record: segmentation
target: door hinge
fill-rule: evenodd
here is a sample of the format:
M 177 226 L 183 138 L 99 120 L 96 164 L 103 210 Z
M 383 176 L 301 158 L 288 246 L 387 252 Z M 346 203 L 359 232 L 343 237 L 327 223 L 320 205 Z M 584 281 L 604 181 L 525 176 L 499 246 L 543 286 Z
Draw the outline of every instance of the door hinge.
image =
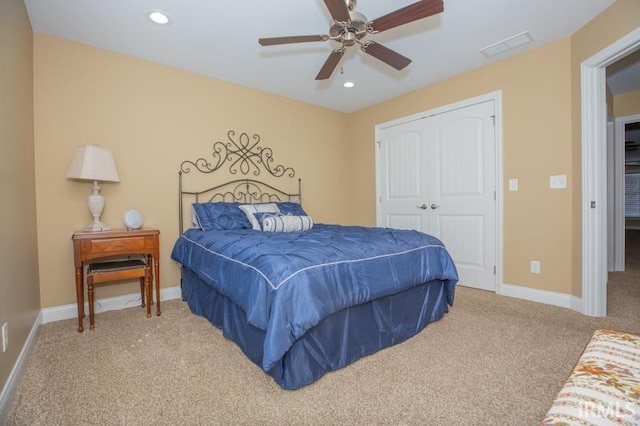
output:
M 495 202 L 496 200 L 496 191 L 493 192 L 493 198 Z
M 379 203 L 382 203 L 382 196 L 379 196 Z
M 492 119 L 492 123 L 494 127 L 496 124 L 496 117 L 497 116 L 493 115 L 491 117 Z
M 379 149 L 381 148 L 381 141 L 376 141 L 377 144 Z
M 494 275 L 496 275 L 496 265 L 494 265 L 493 270 Z

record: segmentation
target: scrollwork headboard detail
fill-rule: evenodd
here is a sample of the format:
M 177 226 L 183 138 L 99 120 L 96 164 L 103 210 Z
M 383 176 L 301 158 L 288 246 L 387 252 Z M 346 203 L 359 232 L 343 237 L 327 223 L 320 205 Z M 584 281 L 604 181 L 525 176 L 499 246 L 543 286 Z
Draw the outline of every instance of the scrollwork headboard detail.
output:
M 193 166 L 203 173 L 211 173 L 220 169 L 227 162 L 232 162 L 229 166 L 229 173 L 234 174 L 241 173 L 245 176 L 252 172 L 254 176 L 260 176 L 261 168 L 275 177 L 281 177 L 287 174 L 292 178 L 296 175 L 293 168 L 280 165 L 272 167 L 273 159 L 273 153 L 271 149 L 258 146 L 261 140 L 259 135 L 255 134 L 250 138 L 247 133 L 242 133 L 235 139 L 236 133 L 231 129 L 227 134 L 229 141 L 225 143 L 219 141 L 214 143 L 212 156 L 214 161 L 210 162 L 204 158 L 200 158 L 195 161 L 184 160 L 181 165 L 181 171 L 185 173 L 189 173 L 189 165 Z
M 215 201 L 253 203 L 276 201 L 296 201 L 302 203 L 301 178 L 298 179 L 297 193 L 290 193 L 258 180 L 246 177 L 247 175 L 258 176 L 264 171 L 274 177 L 295 177 L 295 169 L 278 164 L 274 166 L 273 152 L 271 148 L 259 146 L 261 140 L 259 135 L 255 134 L 251 137 L 244 132 L 237 136 L 235 131 L 231 130 L 227 133 L 228 142 L 222 142 L 218 141 L 213 144 L 212 161 L 200 157 L 194 161 L 186 160 L 181 163 L 179 173 L 179 220 L 180 234 L 184 233 L 184 217 L 183 217 L 185 198 L 191 199 L 191 202 L 208 202 Z M 228 172 L 233 175 L 240 174 L 245 177 L 195 191 L 188 191 L 183 188 L 183 174 L 188 174 L 194 171 L 207 174 L 223 169 L 224 164 L 228 164 Z

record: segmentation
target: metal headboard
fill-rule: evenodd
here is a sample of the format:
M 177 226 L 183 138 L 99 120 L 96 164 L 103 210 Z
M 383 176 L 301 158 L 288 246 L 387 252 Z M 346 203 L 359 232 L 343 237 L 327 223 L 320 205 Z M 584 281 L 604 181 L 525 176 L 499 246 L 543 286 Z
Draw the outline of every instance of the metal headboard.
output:
M 180 236 L 184 231 L 184 201 L 197 202 L 209 202 L 214 201 L 252 203 L 279 201 L 295 201 L 302 203 L 301 179 L 298 177 L 298 184 L 297 193 L 292 193 L 282 190 L 264 182 L 246 177 L 229 181 L 199 190 L 185 190 L 183 184 L 183 175 L 195 171 L 206 174 L 212 173 L 222 168 L 224 164 L 229 163 L 228 173 L 258 176 L 264 171 L 274 177 L 295 177 L 295 172 L 293 168 L 280 165 L 273 166 L 273 153 L 271 149 L 259 146 L 260 136 L 255 134 L 250 138 L 247 133 L 242 133 L 236 137 L 236 133 L 232 130 L 227 133 L 228 142 L 215 142 L 213 146 L 212 161 L 200 158 L 194 161 L 186 160 L 182 162 L 178 173 L 179 177 L 179 226 Z

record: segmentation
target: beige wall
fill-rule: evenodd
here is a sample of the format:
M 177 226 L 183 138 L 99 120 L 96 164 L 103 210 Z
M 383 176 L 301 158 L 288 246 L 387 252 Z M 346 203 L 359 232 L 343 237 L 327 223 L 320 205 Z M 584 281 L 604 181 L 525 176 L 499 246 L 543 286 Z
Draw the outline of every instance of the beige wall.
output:
M 22 0 L 5 0 L 0 2 L 0 127 L 0 195 L 3 203 L 0 212 L 0 270 L 2 274 L 0 282 L 0 324 L 8 323 L 10 340 L 8 353 L 0 353 L 0 389 L 3 388 L 34 323 L 40 307 L 39 295 L 34 166 L 32 63 L 32 33 L 27 14 Z
M 353 114 L 351 132 L 353 158 L 362 158 L 354 178 L 362 192 L 354 195 L 353 209 L 357 212 L 356 218 L 375 225 L 375 204 L 374 125 L 501 89 L 503 102 L 503 173 L 505 182 L 510 178 L 519 178 L 519 192 L 504 192 L 504 282 L 540 289 L 569 293 L 572 270 L 566 265 L 571 249 L 571 192 L 575 185 L 569 178 L 567 190 L 548 190 L 549 175 L 571 174 L 571 142 L 570 41 L 566 39 L 465 74 Z M 529 262 L 532 258 L 542 262 L 542 274 L 536 275 L 529 274 Z
M 572 104 L 571 117 L 573 133 L 572 145 L 573 169 L 573 180 L 581 183 L 581 163 L 582 159 L 581 144 L 581 101 L 580 64 L 627 34 L 640 27 L 640 0 L 618 0 L 571 37 L 571 52 Z M 581 296 L 582 278 L 581 270 L 582 266 L 581 256 L 582 252 L 582 206 L 581 187 L 577 184 L 573 192 L 572 206 L 573 226 L 572 267 L 573 271 L 572 294 Z
M 343 222 L 349 216 L 346 155 L 347 115 L 168 67 L 45 35 L 34 34 L 35 142 L 37 202 L 42 308 L 75 303 L 71 234 L 89 223 L 91 219 L 86 203 L 92 184 L 64 179 L 77 146 L 94 142 L 112 150 L 120 177 L 121 183 L 101 185 L 106 204 L 103 220 L 114 228 L 123 228 L 122 215 L 127 210 L 133 208 L 141 211 L 145 226 L 159 228 L 161 232 L 161 270 L 163 287 L 179 286 L 179 268 L 170 258 L 170 251 L 178 233 L 177 174 L 181 161 L 210 155 L 214 141 L 226 141 L 227 130 L 260 135 L 262 145 L 273 148 L 275 162 L 293 167 L 302 179 L 305 209 L 319 222 Z M 136 283 L 100 287 L 97 298 L 136 293 Z M 291 180 L 289 189 L 297 189 L 297 181 Z M 218 183 L 228 176 L 215 176 Z
M 640 114 L 640 92 L 626 93 L 628 94 L 619 95 L 614 97 L 613 102 L 614 107 L 613 109 L 614 117 L 623 117 L 633 115 Z

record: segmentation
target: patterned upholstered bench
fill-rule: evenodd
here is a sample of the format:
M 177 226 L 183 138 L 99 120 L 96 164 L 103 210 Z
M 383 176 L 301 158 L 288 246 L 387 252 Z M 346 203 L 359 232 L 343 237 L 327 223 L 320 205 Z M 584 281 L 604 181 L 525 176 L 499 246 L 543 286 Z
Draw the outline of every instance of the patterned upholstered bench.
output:
M 547 425 L 640 425 L 640 336 L 611 330 L 596 330 L 568 379 L 559 393 L 542 424 Z

